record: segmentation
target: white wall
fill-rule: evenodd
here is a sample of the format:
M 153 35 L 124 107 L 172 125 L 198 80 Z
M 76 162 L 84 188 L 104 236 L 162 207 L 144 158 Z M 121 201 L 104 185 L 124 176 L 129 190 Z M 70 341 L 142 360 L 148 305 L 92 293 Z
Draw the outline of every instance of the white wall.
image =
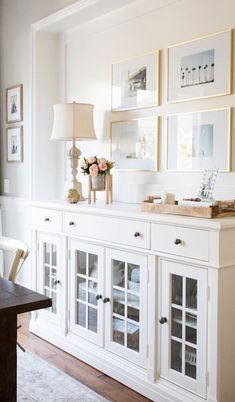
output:
M 166 104 L 166 48 L 170 45 L 235 27 L 235 4 L 234 0 L 217 1 L 213 0 L 193 0 L 163 1 L 161 9 L 153 10 L 160 1 L 152 0 L 142 0 L 126 8 L 91 22 L 67 33 L 66 37 L 67 67 L 67 101 L 91 102 L 95 104 L 95 121 L 97 134 L 99 142 L 92 142 L 87 145 L 81 144 L 81 149 L 85 155 L 95 154 L 109 156 L 109 121 L 156 115 L 163 116 L 160 129 L 160 172 L 119 172 L 114 174 L 114 199 L 121 201 L 140 202 L 146 195 L 156 193 L 163 188 L 173 191 L 179 196 L 197 195 L 201 178 L 201 173 L 176 173 L 166 171 L 166 129 L 164 116 L 169 113 L 204 110 L 230 106 L 234 106 L 235 95 L 186 102 L 175 104 Z M 161 48 L 161 107 L 133 111 L 110 113 L 111 88 L 111 63 L 153 51 Z M 220 173 L 217 181 L 215 194 L 216 198 L 235 198 L 235 173 Z M 233 155 L 232 153 L 234 167 L 234 152 Z M 86 183 L 86 178 L 82 180 Z
M 31 141 L 30 111 L 31 95 L 30 91 L 31 83 L 31 35 L 30 37 L 31 24 L 42 18 L 47 16 L 67 6 L 77 2 L 77 0 L 0 0 L 0 95 L 1 122 L 0 127 L 1 132 L 0 155 L 0 193 L 3 194 L 3 179 L 7 177 L 10 181 L 10 195 L 22 197 L 30 197 L 30 171 Z M 6 163 L 6 157 L 5 111 L 5 88 L 22 83 L 24 87 L 24 163 Z
M 5 197 L 1 199 L 3 234 L 20 239 L 26 242 L 30 245 L 30 224 L 31 220 L 30 209 L 28 202 L 30 195 L 31 165 L 31 125 L 30 114 L 31 94 L 30 90 L 31 86 L 31 39 L 30 32 L 32 23 L 55 12 L 60 9 L 77 2 L 77 0 L 0 0 L 0 135 L 0 194 L 3 194 L 3 179 L 7 177 L 10 181 L 10 197 Z M 5 88 L 23 83 L 24 97 L 24 159 L 23 163 L 6 163 L 5 104 Z M 31 278 L 31 255 L 18 278 L 21 283 L 29 286 Z M 7 273 L 11 256 L 5 257 L 5 272 Z

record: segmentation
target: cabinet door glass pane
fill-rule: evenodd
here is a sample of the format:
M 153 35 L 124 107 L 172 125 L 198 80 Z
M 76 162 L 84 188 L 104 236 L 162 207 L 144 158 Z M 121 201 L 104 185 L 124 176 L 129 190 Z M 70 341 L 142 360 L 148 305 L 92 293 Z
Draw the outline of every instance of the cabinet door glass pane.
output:
M 182 306 L 182 299 L 183 295 L 182 290 L 183 292 L 183 287 L 182 277 L 177 275 L 172 275 L 172 303 L 175 304 Z
M 86 253 L 82 251 L 77 251 L 77 273 L 81 274 L 86 275 Z
M 86 279 L 82 277 L 78 277 L 77 280 L 77 297 L 79 300 L 86 301 L 86 292 L 87 294 L 86 287 Z
M 171 343 L 171 368 L 179 372 L 182 372 L 182 343 L 180 343 L 174 340 L 172 340 Z
M 46 264 L 50 264 L 50 244 L 48 243 L 44 243 L 44 261 Z
M 45 282 L 45 286 L 50 287 L 50 268 L 46 266 L 45 267 L 45 280 L 44 278 Z
M 57 270 L 53 268 L 51 270 L 51 286 L 53 290 L 54 288 L 54 291 L 57 287 L 58 286 L 56 280 L 57 282 Z
M 53 266 L 57 266 L 57 250 L 56 245 L 52 244 L 52 264 Z
M 86 305 L 83 303 L 78 302 L 77 305 L 77 324 L 83 327 L 86 327 Z
M 97 306 L 97 297 L 96 299 L 97 293 L 97 282 L 96 282 L 89 280 L 88 281 L 88 303 L 92 304 L 96 306 Z
M 97 309 L 90 307 L 88 307 L 88 329 L 92 331 L 93 332 L 97 333 Z
M 127 346 L 128 348 L 136 351 L 137 352 L 139 352 L 139 326 L 133 324 L 128 322 L 127 327 Z
M 113 318 L 113 341 L 119 344 L 124 345 L 124 341 L 125 327 L 125 321 L 121 319 L 115 318 Z
M 113 283 L 115 286 L 124 287 L 125 287 L 125 263 L 121 261 L 115 260 L 113 260 Z
M 190 309 L 197 309 L 197 280 L 189 278 L 186 278 L 186 307 Z
M 197 351 L 196 349 L 186 345 L 185 352 L 185 375 L 192 378 L 196 379 L 197 357 Z
M 182 311 L 178 309 L 174 308 L 172 308 L 172 335 L 177 338 L 182 339 Z
M 119 315 L 124 316 L 125 314 L 125 295 L 124 291 L 114 290 L 113 295 L 113 312 Z
M 88 257 L 89 262 L 88 263 L 88 273 L 89 277 L 94 278 L 98 278 L 98 256 L 93 254 L 89 254 Z
M 127 317 L 132 320 L 139 322 L 140 317 L 139 316 L 139 296 L 135 296 L 137 295 L 127 293 Z
M 128 289 L 132 290 L 133 291 L 139 292 L 140 280 L 140 268 L 138 265 L 132 264 L 128 264 Z
M 197 316 L 194 314 L 190 313 L 186 313 L 186 341 L 195 344 L 197 344 Z

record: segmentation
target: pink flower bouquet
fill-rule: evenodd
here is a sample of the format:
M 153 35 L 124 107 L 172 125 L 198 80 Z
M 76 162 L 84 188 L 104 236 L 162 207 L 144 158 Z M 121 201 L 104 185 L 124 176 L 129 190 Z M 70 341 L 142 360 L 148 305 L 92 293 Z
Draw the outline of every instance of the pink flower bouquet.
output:
M 81 165 L 81 170 L 85 175 L 96 176 L 99 174 L 111 173 L 110 172 L 114 165 L 114 162 L 108 161 L 107 159 L 103 158 L 97 158 L 96 156 L 92 157 L 85 158 L 84 156 L 83 161 Z

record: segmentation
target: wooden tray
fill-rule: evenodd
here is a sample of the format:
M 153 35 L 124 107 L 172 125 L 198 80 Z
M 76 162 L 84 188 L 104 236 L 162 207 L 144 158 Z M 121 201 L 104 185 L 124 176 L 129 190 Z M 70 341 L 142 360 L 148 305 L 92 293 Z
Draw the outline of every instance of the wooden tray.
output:
M 145 200 L 141 205 L 141 211 L 145 212 L 149 212 L 167 214 L 181 215 L 195 217 L 207 218 L 212 219 L 210 218 L 230 217 L 235 216 L 235 209 L 233 210 L 229 209 L 225 209 L 221 210 L 218 205 L 208 206 L 188 206 L 184 205 L 164 204 L 155 204 L 150 200 Z

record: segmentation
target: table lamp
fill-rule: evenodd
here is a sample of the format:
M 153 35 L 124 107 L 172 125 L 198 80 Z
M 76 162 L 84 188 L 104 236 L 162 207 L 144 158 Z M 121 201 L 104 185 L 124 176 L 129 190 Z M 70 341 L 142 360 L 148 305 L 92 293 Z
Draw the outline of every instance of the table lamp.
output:
M 74 193 L 75 197 L 67 200 L 70 202 L 77 202 L 78 200 L 85 200 L 82 194 L 82 185 L 76 178 L 78 171 L 78 161 L 81 155 L 81 151 L 76 146 L 76 141 L 96 140 L 93 122 L 93 113 L 94 105 L 90 104 L 78 103 L 74 102 L 72 103 L 58 104 L 54 105 L 54 123 L 50 140 L 72 141 L 72 147 L 68 152 L 68 156 L 71 162 L 72 184 L 72 189 L 69 190 L 71 194 Z

